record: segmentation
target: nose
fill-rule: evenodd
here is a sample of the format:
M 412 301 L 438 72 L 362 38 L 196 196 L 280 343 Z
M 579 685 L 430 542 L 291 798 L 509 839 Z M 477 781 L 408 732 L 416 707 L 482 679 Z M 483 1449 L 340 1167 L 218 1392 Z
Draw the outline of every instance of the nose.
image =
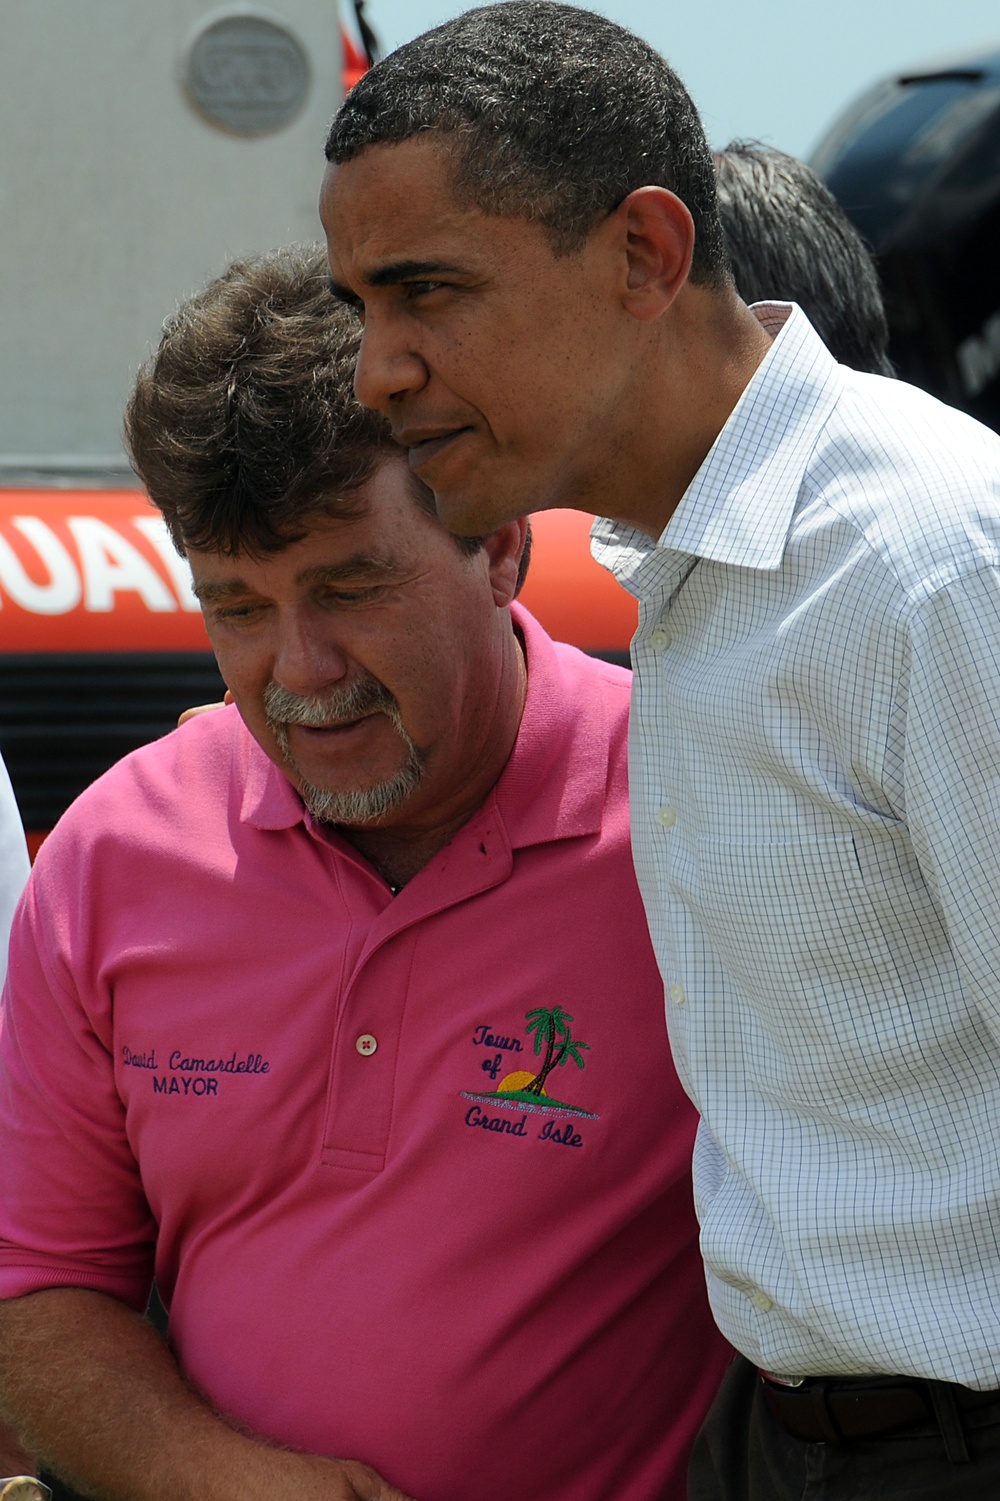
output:
M 333 636 L 329 618 L 312 612 L 301 611 L 288 614 L 280 621 L 272 668 L 272 676 L 275 682 L 288 691 L 303 697 L 309 697 L 331 687 L 343 686 L 344 680 L 351 672 L 351 658 Z
M 407 336 L 403 321 L 379 312 L 367 310 L 354 377 L 355 394 L 363 405 L 391 415 L 394 403 L 402 396 L 421 389 L 428 380 L 427 367 Z

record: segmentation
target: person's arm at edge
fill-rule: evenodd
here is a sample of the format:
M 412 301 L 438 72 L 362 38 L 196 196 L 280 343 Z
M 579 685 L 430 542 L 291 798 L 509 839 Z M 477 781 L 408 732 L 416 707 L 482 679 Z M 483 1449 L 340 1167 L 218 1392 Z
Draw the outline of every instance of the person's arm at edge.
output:
M 5 1372 L 2 1396 L 7 1416 L 41 1463 L 82 1493 L 109 1501 L 266 1501 L 293 1493 L 299 1501 L 407 1501 L 365 1464 L 285 1451 L 239 1432 L 218 1416 L 185 1382 L 167 1347 L 145 1319 L 112 1297 L 85 1288 L 53 1287 L 0 1302 L 0 1368 Z
M 997 986 L 997 936 L 1000 908 L 1000 569 L 985 567 L 929 594 L 914 611 L 909 628 L 904 770 L 904 814 L 917 857 L 936 898 L 963 981 L 990 1026 L 1000 1025 L 1000 997 Z
M 14 911 L 30 872 L 30 862 L 20 816 L 6 767 L 0 759 L 0 985 L 6 972 L 8 942 Z
M 8 938 L 14 911 L 30 869 L 27 849 L 19 815 L 8 773 L 0 759 L 0 985 L 6 972 Z M 18 1440 L 16 1434 L 0 1418 L 0 1477 L 32 1472 L 35 1463 Z

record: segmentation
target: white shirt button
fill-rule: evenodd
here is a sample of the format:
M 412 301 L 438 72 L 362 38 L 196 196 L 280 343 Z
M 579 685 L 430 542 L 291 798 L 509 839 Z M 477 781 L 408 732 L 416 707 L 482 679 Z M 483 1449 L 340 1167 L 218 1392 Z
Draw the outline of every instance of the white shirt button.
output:
M 675 1003 L 682 1006 L 686 1001 L 686 993 L 684 988 L 680 983 L 675 983 L 670 986 L 669 993 L 670 999 Z
M 378 1044 L 376 1038 L 370 1034 L 362 1034 L 356 1040 L 355 1046 L 358 1053 L 364 1056 L 371 1056 L 377 1049 Z
M 665 828 L 672 828 L 676 822 L 677 816 L 676 810 L 672 807 L 668 805 L 662 805 L 657 811 L 655 816 L 658 824 Z
M 664 627 L 660 626 L 652 631 L 649 638 L 650 646 L 656 651 L 664 651 L 670 644 L 670 634 Z
M 774 1301 L 764 1292 L 759 1290 L 753 1294 L 751 1301 L 756 1309 L 763 1313 L 771 1311 L 774 1307 Z

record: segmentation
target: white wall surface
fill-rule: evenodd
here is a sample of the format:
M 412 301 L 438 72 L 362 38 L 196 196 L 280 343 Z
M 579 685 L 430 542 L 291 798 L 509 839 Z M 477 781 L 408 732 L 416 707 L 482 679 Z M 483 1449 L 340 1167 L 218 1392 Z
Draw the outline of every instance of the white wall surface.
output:
M 302 41 L 312 78 L 302 113 L 275 133 L 243 137 L 208 123 L 190 104 L 180 76 L 189 37 L 207 18 L 254 6 L 206 4 L 203 0 L 0 0 L 0 466 L 35 458 L 42 464 L 121 465 L 121 413 L 132 376 L 176 301 L 217 273 L 236 255 L 320 236 L 316 207 L 326 129 L 340 97 L 340 41 L 334 0 L 271 0 L 258 11 L 284 23 Z

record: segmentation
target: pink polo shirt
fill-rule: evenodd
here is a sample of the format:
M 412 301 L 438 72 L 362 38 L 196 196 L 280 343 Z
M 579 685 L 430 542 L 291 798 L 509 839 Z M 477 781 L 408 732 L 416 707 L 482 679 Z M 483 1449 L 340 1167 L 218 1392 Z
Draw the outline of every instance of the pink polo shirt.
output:
M 682 1501 L 687 1450 L 728 1357 L 707 1310 L 688 1172 L 696 1116 L 677 1084 L 665 1036 L 662 994 L 630 861 L 626 783 L 627 674 L 554 643 L 521 611 L 528 646 L 529 694 L 515 751 L 485 806 L 397 897 L 347 842 L 311 822 L 292 787 L 249 737 L 234 709 L 203 717 L 121 762 L 78 800 L 43 847 L 15 927 L 0 1053 L 0 1295 L 78 1284 L 143 1307 L 155 1267 L 179 1364 L 211 1402 L 259 1434 L 309 1451 L 363 1459 L 420 1501 Z M 541 1093 L 529 1088 L 548 1063 Z

